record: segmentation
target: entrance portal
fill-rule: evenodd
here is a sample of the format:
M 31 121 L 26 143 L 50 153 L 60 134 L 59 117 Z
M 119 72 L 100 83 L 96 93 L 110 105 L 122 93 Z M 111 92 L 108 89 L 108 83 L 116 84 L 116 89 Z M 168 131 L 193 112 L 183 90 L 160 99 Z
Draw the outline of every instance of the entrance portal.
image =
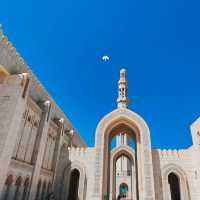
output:
M 119 192 L 120 190 L 120 196 L 126 198 L 128 193 L 128 188 L 127 184 L 123 183 L 120 185 Z
M 168 181 L 170 188 L 171 196 L 171 200 L 181 200 L 180 195 L 180 188 L 179 179 L 174 173 L 170 173 L 168 177 Z
M 79 182 L 80 174 L 78 170 L 76 169 L 75 169 L 71 172 L 70 179 L 70 183 L 69 194 L 68 199 L 71 200 L 78 200 L 78 196 Z
M 120 79 L 118 83 L 118 108 L 107 115 L 100 121 L 97 127 L 96 132 L 95 151 L 96 149 L 95 171 L 95 175 L 93 196 L 93 200 L 101 200 L 105 198 L 110 196 L 113 198 L 115 198 L 112 186 L 110 179 L 111 175 L 110 170 L 110 157 L 111 159 L 110 145 L 113 138 L 120 133 L 124 133 L 135 141 L 135 160 L 134 164 L 135 168 L 136 186 L 136 200 L 155 200 L 154 183 L 152 159 L 150 136 L 149 129 L 145 121 L 140 116 L 133 112 L 127 109 L 129 100 L 128 97 L 128 83 L 126 79 L 126 70 L 122 69 L 120 72 Z
M 118 198 L 120 195 L 122 198 L 122 188 L 125 192 L 125 188 L 121 187 L 125 184 L 127 189 L 126 188 L 126 192 L 127 193 L 123 192 L 123 196 L 127 196 L 125 197 L 129 199 L 139 200 L 137 197 L 138 190 L 137 183 L 136 170 L 135 151 L 132 147 L 123 144 L 118 146 L 114 149 L 112 150 L 110 160 L 110 192 L 110 200 L 114 200 Z

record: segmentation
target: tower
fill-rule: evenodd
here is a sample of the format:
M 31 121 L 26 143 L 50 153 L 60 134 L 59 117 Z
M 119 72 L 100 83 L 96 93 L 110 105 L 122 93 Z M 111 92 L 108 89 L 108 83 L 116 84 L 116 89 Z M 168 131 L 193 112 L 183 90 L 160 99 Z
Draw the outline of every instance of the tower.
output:
M 128 106 L 129 101 L 128 98 L 128 81 L 126 79 L 126 68 L 125 70 L 124 68 L 120 70 L 120 78 L 118 82 L 118 97 L 117 101 L 118 105 L 118 108 L 127 108 Z M 121 145 L 128 145 L 128 138 L 126 133 L 121 133 L 116 137 L 117 141 L 117 147 L 119 147 Z M 127 171 L 127 157 L 126 159 L 123 155 L 119 160 L 117 164 L 117 169 L 121 171 Z
M 118 108 L 127 108 L 129 102 L 128 97 L 128 83 L 126 79 L 126 71 L 125 69 L 121 69 L 120 72 L 120 80 L 118 82 L 118 97 L 117 101 L 118 105 Z

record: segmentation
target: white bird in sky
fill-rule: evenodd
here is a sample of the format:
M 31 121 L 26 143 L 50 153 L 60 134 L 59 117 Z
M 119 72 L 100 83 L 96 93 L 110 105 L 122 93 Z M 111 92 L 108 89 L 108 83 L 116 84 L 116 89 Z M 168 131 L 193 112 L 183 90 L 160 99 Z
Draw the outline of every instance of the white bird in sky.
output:
M 103 57 L 102 55 L 102 60 L 106 62 L 109 61 L 110 57 L 109 59 L 109 56 L 105 55 Z

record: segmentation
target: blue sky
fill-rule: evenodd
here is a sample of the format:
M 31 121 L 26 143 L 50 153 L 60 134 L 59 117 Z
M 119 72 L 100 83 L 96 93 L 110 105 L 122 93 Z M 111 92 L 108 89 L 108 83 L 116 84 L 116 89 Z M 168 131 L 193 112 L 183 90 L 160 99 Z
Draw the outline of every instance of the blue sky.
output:
M 200 96 L 199 92 L 200 86 L 199 82 L 200 78 L 200 31 L 199 24 L 200 14 L 199 10 L 200 2 L 191 0 L 100 0 L 59 0 L 55 1 L 49 0 L 30 0 L 10 1 L 1 1 L 0 20 L 3 24 L 5 33 L 53 97 L 75 126 L 89 146 L 93 146 L 95 138 L 95 129 L 100 119 L 106 114 L 116 108 L 117 86 L 120 68 L 124 67 L 128 70 L 129 90 L 129 97 L 132 101 L 130 108 L 141 115 L 149 125 L 151 133 L 152 144 L 153 148 L 183 148 L 191 145 L 190 125 L 200 114 Z M 101 57 L 104 53 L 110 56 L 110 62 L 102 62 Z

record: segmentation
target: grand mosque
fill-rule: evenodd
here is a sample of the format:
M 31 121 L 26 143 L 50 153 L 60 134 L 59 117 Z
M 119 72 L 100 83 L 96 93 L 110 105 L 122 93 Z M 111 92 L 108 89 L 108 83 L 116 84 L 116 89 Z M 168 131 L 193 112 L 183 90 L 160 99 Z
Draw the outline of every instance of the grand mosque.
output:
M 116 108 L 101 119 L 96 128 L 95 143 L 94 147 L 88 147 L 72 124 L 27 65 L 1 29 L 0 34 L 0 156 L 0 200 L 44 200 L 48 199 L 65 200 L 176 200 L 200 200 L 200 118 L 193 122 L 190 128 L 193 142 L 189 148 L 178 150 L 171 150 L 151 149 L 151 134 L 148 125 L 142 117 L 128 108 L 129 101 L 128 94 L 128 84 L 126 70 L 121 69 L 118 84 L 116 84 L 118 95 Z

